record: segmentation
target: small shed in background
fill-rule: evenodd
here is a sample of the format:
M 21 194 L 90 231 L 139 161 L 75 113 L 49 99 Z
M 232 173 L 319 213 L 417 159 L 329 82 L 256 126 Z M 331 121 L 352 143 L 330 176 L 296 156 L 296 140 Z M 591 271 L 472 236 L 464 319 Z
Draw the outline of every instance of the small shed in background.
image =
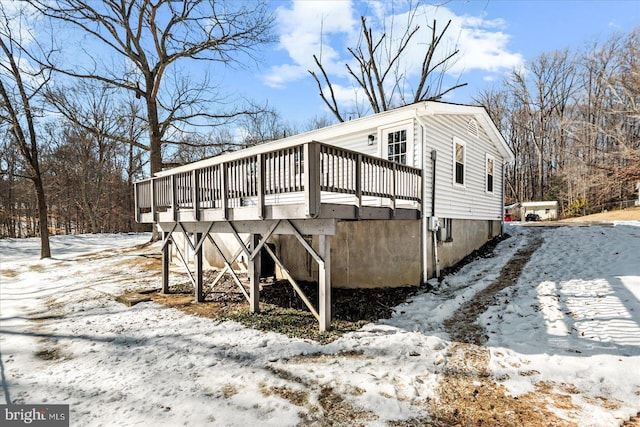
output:
M 521 213 L 521 205 L 518 201 L 518 203 L 511 204 L 504 207 L 505 215 L 504 220 L 507 221 L 520 221 L 522 220 Z
M 531 202 L 525 202 L 521 203 L 521 218 L 526 218 L 527 214 L 533 213 L 539 215 L 541 220 L 554 220 L 558 219 L 558 201 L 533 201 Z

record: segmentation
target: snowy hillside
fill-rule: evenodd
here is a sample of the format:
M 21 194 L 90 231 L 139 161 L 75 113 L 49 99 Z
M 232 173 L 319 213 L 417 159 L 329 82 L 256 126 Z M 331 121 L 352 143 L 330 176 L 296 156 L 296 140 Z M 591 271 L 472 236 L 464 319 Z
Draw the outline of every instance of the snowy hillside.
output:
M 148 302 L 125 308 L 113 298 L 127 290 L 159 286 L 159 272 L 148 256 L 159 247 L 133 247 L 148 241 L 149 235 L 59 236 L 52 243 L 53 260 L 37 260 L 38 240 L 0 240 L 0 356 L 3 385 L 1 403 L 69 403 L 73 425 L 244 426 L 248 425 L 287 426 L 304 422 L 322 426 L 327 419 L 337 425 L 386 425 L 390 422 L 418 425 L 431 421 L 444 425 L 462 415 L 455 411 L 445 416 L 450 396 L 446 383 L 460 385 L 460 371 L 486 370 L 467 383 L 472 398 L 498 400 L 506 408 L 501 415 L 517 417 L 524 402 L 536 409 L 543 407 L 553 417 L 583 426 L 620 425 L 640 412 L 640 222 L 621 222 L 611 226 L 542 228 L 509 225 L 506 231 L 513 236 L 497 245 L 494 256 L 477 260 L 442 281 L 434 292 L 419 294 L 397 308 L 394 317 L 368 325 L 327 345 L 246 328 L 235 322 L 221 323 Z M 489 308 L 471 323 L 483 327 L 484 345 L 451 341 L 451 316 L 499 279 L 513 255 L 539 243 L 516 283 L 497 293 Z M 461 349 L 480 361 L 460 359 Z

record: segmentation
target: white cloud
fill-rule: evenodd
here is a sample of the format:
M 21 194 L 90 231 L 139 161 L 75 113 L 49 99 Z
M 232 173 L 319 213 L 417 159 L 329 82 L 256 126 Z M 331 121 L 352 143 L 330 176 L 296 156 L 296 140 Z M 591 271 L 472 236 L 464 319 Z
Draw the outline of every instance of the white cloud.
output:
M 307 77 L 307 69 L 317 69 L 313 61 L 313 54 L 322 55 L 322 62 L 340 99 L 354 100 L 354 91 L 348 82 L 345 63 L 353 63 L 353 59 L 347 51 L 347 47 L 356 47 L 360 34 L 360 14 L 366 14 L 367 23 L 376 37 L 384 32 L 387 36 L 384 42 L 393 50 L 409 24 L 412 28 L 419 24 L 420 29 L 406 50 L 400 65 L 410 87 L 421 72 L 422 60 L 432 36 L 430 27 L 436 19 L 438 34 L 451 19 L 451 23 L 432 62 L 436 64 L 456 49 L 460 51 L 448 65 L 446 73 L 455 80 L 464 72 L 481 71 L 491 75 L 522 67 L 524 63 L 523 55 L 509 50 L 510 35 L 505 32 L 505 22 L 501 19 L 489 19 L 484 15 L 479 16 L 457 15 L 444 6 L 420 5 L 412 22 L 405 3 L 382 1 L 372 1 L 364 3 L 354 3 L 350 1 L 295 1 L 289 5 L 278 8 L 277 12 L 280 37 L 280 48 L 288 53 L 291 62 L 272 67 L 263 80 L 272 87 L 285 87 L 288 82 Z
M 284 65 L 273 66 L 268 74 L 264 78 L 265 83 L 270 87 L 279 88 L 285 87 L 286 83 L 297 79 L 307 73 L 307 68 L 303 66 L 290 64 L 282 64 Z
M 458 46 L 460 50 L 460 59 L 451 69 L 451 73 L 458 73 L 467 70 L 480 70 L 492 72 L 521 67 L 525 61 L 521 53 L 513 53 L 508 50 L 508 43 L 511 37 L 502 31 L 504 24 L 501 20 L 486 20 L 475 17 L 465 17 L 458 29 Z
M 1 2 L 0 7 L 2 13 L 6 19 L 2 24 L 2 30 L 3 34 L 11 35 L 12 39 L 18 42 L 25 48 L 35 41 L 34 33 L 40 17 L 35 10 L 30 4 L 23 2 Z
M 265 78 L 267 85 L 278 87 L 289 81 L 295 80 L 307 75 L 307 70 L 314 68 L 313 55 L 318 55 L 326 66 L 327 71 L 331 73 L 343 72 L 337 65 L 337 61 L 340 56 L 336 49 L 344 50 L 344 46 L 337 44 L 339 40 L 349 40 L 358 32 L 357 22 L 354 18 L 353 6 L 351 1 L 295 1 L 288 7 L 283 6 L 277 9 L 277 22 L 280 35 L 279 48 L 286 50 L 293 63 L 273 67 Z

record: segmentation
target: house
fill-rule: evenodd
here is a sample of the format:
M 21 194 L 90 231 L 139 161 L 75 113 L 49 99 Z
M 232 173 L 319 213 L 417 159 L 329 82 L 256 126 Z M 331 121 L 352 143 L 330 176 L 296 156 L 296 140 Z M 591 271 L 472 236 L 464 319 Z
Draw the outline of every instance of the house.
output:
M 187 268 L 192 258 L 196 273 L 190 273 L 198 301 L 202 299 L 202 271 L 205 259 L 211 265 L 222 269 L 213 285 L 225 274 L 231 274 L 249 301 L 252 310 L 258 310 L 260 269 L 264 267 L 263 256 L 273 260 L 276 274 L 290 281 L 319 321 L 321 329 L 329 328 L 331 288 L 414 286 L 425 282 L 502 232 L 504 166 L 514 158 L 512 153 L 483 107 L 433 102 L 421 102 L 396 109 L 207 159 L 158 173 L 153 178 L 136 183 L 136 217 L 139 222 L 155 223 L 163 233 L 163 289 L 168 292 L 168 264 L 173 250 Z M 318 308 L 305 298 L 296 283 L 301 281 L 318 281 L 320 298 Z M 239 268 L 248 272 L 250 285 L 248 291 L 242 286 L 236 272 Z
M 540 218 L 540 220 L 554 220 L 558 219 L 558 201 L 533 201 L 531 202 L 523 202 L 521 205 L 521 218 L 524 219 L 529 214 L 537 214 Z

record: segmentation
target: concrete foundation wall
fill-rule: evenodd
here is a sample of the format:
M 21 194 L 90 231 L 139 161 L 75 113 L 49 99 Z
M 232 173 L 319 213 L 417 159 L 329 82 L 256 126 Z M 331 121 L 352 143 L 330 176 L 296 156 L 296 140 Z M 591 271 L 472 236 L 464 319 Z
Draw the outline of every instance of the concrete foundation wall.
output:
M 461 260 L 468 254 L 482 246 L 490 240 L 498 236 L 502 233 L 502 225 L 501 221 L 486 220 L 470 220 L 454 219 L 452 222 L 452 240 L 448 242 L 437 242 L 437 253 L 440 264 L 440 270 L 454 265 Z M 434 277 L 435 273 L 435 266 L 433 256 L 433 238 L 429 231 L 429 243 L 428 248 L 429 260 L 428 265 L 429 277 Z
M 418 285 L 421 277 L 420 220 L 399 220 L 393 221 L 371 220 L 369 221 L 345 221 L 337 223 L 337 234 L 331 237 L 331 275 L 332 287 L 341 288 L 357 288 L 394 287 Z M 274 236 L 276 252 L 295 279 L 307 281 L 318 281 L 318 265 L 294 236 Z M 308 240 L 317 251 L 318 246 L 317 237 Z
M 331 237 L 331 276 L 332 286 L 338 288 L 363 288 L 417 286 L 422 282 L 421 241 L 420 236 L 421 224 L 420 220 L 368 220 L 366 221 L 342 221 L 337 224 L 336 235 Z M 452 224 L 452 240 L 448 242 L 438 242 L 437 247 L 441 270 L 454 264 L 502 232 L 502 221 L 482 220 L 465 220 L 453 219 Z M 269 241 L 273 246 L 277 255 L 295 279 L 303 281 L 318 281 L 318 264 L 295 237 L 291 235 L 273 235 Z M 240 247 L 232 234 L 216 234 L 216 241 L 228 258 Z M 208 265 L 215 268 L 223 268 L 224 262 L 210 242 L 205 242 L 204 247 L 204 257 Z M 429 277 L 434 277 L 435 273 L 433 258 L 433 242 L 431 232 L 428 232 L 426 237 L 428 244 L 428 269 Z M 318 250 L 318 237 L 307 236 L 307 240 L 316 251 Z M 182 249 L 186 246 L 180 233 L 173 235 Z M 239 259 L 243 269 L 246 265 L 244 253 Z M 276 276 L 281 279 L 285 277 L 276 266 Z

